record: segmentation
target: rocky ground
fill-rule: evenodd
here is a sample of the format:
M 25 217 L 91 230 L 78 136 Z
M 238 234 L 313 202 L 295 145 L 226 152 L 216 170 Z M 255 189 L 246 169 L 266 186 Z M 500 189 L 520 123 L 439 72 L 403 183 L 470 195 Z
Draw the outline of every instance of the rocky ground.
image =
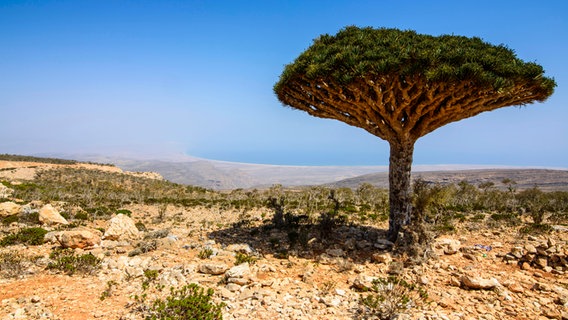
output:
M 213 301 L 224 303 L 223 319 L 373 319 L 373 314 L 359 302 L 368 293 L 372 280 L 394 275 L 427 291 L 429 298 L 412 305 L 398 315 L 398 319 L 568 319 L 568 228 L 556 225 L 554 231 L 541 235 L 519 235 L 517 228 L 503 226 L 493 229 L 467 223 L 457 226 L 457 232 L 437 238 L 435 246 L 437 257 L 422 265 L 403 267 L 404 258 L 391 253 L 392 244 L 384 240 L 386 225 L 362 225 L 340 226 L 327 235 L 308 230 L 305 245 L 289 247 L 290 235 L 284 230 L 266 227 L 272 215 L 269 209 L 250 212 L 245 216 L 240 212 L 215 209 L 132 205 L 125 207 L 131 216 L 120 214 L 109 220 L 95 220 L 80 227 L 64 228 L 65 222 L 54 218 L 62 207 L 56 201 L 50 206 L 38 202 L 10 208 L 7 204 L 4 212 L 39 211 L 44 228 L 53 231 L 46 235 L 44 244 L 35 246 L 19 244 L 0 248 L 0 254 L 15 252 L 35 258 L 15 275 L 8 276 L 9 266 L 0 271 L 0 319 L 143 319 L 145 311 L 154 299 L 168 296 L 170 287 L 178 288 L 191 282 L 214 290 Z M 78 254 L 91 253 L 102 260 L 101 269 L 89 274 L 68 275 L 47 268 L 50 252 L 61 247 L 71 247 Z M 2 234 L 12 233 L 26 226 L 16 222 L 2 227 Z M 134 222 L 142 222 L 147 231 L 139 231 Z M 237 256 L 241 257 L 246 262 L 237 265 Z

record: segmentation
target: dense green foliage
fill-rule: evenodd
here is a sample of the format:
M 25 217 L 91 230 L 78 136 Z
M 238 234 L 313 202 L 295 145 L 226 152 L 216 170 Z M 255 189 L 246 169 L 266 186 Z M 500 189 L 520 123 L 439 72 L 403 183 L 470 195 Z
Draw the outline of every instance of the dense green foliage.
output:
M 550 95 L 556 85 L 554 80 L 543 76 L 545 71 L 539 64 L 519 60 L 512 50 L 503 45 L 492 45 L 476 37 L 470 38 L 462 36 L 450 35 L 435 36 L 419 34 L 414 31 L 383 28 L 378 29 L 349 26 L 341 30 L 334 36 L 326 34 L 315 39 L 312 45 L 292 63 L 287 65 L 279 81 L 275 86 L 276 93 L 289 81 L 297 77 L 304 77 L 314 80 L 321 80 L 342 84 L 348 84 L 364 78 L 373 79 L 377 77 L 391 75 L 406 77 L 421 77 L 430 82 L 447 82 L 469 80 L 482 87 L 491 87 L 495 90 L 504 90 L 519 82 L 539 85 L 545 96 Z

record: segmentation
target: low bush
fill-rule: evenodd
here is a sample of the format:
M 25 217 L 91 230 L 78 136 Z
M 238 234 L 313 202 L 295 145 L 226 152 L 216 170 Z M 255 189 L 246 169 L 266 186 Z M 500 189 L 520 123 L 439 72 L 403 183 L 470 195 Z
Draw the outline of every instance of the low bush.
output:
M 421 288 L 396 277 L 392 276 L 385 279 L 377 279 L 373 281 L 372 293 L 361 298 L 360 303 L 366 307 L 365 313 L 372 316 L 377 317 L 382 320 L 388 320 L 393 319 L 396 315 L 405 311 L 426 300 L 428 296 L 426 292 Z
M 101 268 L 101 260 L 90 253 L 80 255 L 76 255 L 72 249 L 54 249 L 50 255 L 51 262 L 49 263 L 47 268 L 51 270 L 57 270 L 69 275 L 72 275 L 76 273 L 85 274 L 92 274 Z
M 249 255 L 247 254 L 242 253 L 238 252 L 240 253 L 236 253 L 235 258 L 235 265 L 239 265 L 245 263 L 254 264 L 257 260 L 257 258 Z
M 181 319 L 208 320 L 222 320 L 222 313 L 223 303 L 217 304 L 210 300 L 214 292 L 211 288 L 206 290 L 196 284 L 190 284 L 177 289 L 171 288 L 170 295 L 164 300 L 158 299 L 153 302 L 149 315 L 146 319 L 156 320 L 159 319 Z
M 199 252 L 198 257 L 201 259 L 206 259 L 210 258 L 213 254 L 213 250 L 209 248 L 205 248 Z
M 8 235 L 3 238 L 0 242 L 0 246 L 5 246 L 18 244 L 37 245 L 42 245 L 44 237 L 47 232 L 48 231 L 42 228 L 38 228 L 34 227 L 35 228 L 28 228 L 22 229 L 17 233 Z

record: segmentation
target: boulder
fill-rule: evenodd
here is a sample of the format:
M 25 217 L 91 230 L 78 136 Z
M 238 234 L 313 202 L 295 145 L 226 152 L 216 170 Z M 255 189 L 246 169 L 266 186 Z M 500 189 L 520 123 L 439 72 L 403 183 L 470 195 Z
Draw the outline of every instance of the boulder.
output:
M 118 214 L 109 221 L 108 226 L 104 234 L 103 239 L 106 240 L 112 240 L 116 241 L 129 239 L 130 240 L 135 240 L 140 238 L 140 232 L 135 225 L 135 222 L 131 218 L 126 215 L 122 214 Z
M 229 269 L 227 265 L 222 263 L 206 263 L 199 265 L 199 269 L 198 267 L 199 272 L 206 274 L 215 275 L 219 275 L 224 273 Z
M 87 228 L 77 228 L 77 229 L 58 232 L 55 236 L 56 238 L 63 248 L 80 248 L 82 249 L 95 246 L 100 244 L 102 234 L 99 230 Z
M 366 291 L 370 290 L 373 286 L 373 281 L 378 278 L 360 274 L 352 281 L 352 286 L 357 289 L 360 290 Z
M 461 244 L 459 240 L 447 238 L 436 239 L 436 248 L 441 249 L 443 250 L 444 254 L 449 255 L 455 254 L 459 251 Z
M 341 257 L 345 256 L 345 252 L 341 249 L 327 249 L 326 252 L 329 256 L 334 257 Z
M 378 263 L 390 264 L 392 261 L 393 260 L 390 254 L 388 253 L 374 253 L 371 258 L 372 261 Z
M 21 211 L 21 206 L 13 202 L 2 202 L 4 203 L 0 203 L 0 218 L 16 215 Z
M 225 274 L 228 278 L 243 278 L 247 276 L 249 276 L 251 271 L 248 263 L 243 263 L 241 264 L 233 267 L 228 270 Z
M 464 274 L 461 277 L 460 281 L 463 286 L 470 289 L 475 289 L 488 290 L 493 289 L 497 287 L 501 287 L 501 285 L 496 278 L 484 279 L 476 276 Z
M 6 198 L 10 197 L 13 193 L 14 190 L 7 187 L 0 183 L 0 198 Z
M 60 214 L 51 204 L 45 204 L 39 211 L 39 221 L 43 224 L 51 225 L 56 224 L 62 224 L 66 225 L 69 224 L 67 220 L 63 217 Z
M 232 244 L 226 247 L 227 252 L 228 251 L 237 252 L 248 254 L 254 253 L 251 247 L 247 244 Z

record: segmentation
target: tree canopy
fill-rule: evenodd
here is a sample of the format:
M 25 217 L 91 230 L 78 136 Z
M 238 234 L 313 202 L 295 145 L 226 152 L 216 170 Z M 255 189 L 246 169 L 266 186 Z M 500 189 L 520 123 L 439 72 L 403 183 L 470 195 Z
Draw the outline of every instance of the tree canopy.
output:
M 403 133 L 413 140 L 445 124 L 504 106 L 525 104 L 537 101 L 543 101 L 552 94 L 556 85 L 553 79 L 545 77 L 543 67 L 533 62 L 525 62 L 516 57 L 515 53 L 504 45 L 492 45 L 477 37 L 471 38 L 453 35 L 431 36 L 410 31 L 382 28 L 378 29 L 349 26 L 334 35 L 322 35 L 292 63 L 286 66 L 274 90 L 281 102 L 294 108 L 306 111 L 314 116 L 337 119 L 352 125 L 364 128 L 373 134 L 390 141 Z M 433 118 L 443 112 L 441 119 L 420 122 L 420 118 Z

